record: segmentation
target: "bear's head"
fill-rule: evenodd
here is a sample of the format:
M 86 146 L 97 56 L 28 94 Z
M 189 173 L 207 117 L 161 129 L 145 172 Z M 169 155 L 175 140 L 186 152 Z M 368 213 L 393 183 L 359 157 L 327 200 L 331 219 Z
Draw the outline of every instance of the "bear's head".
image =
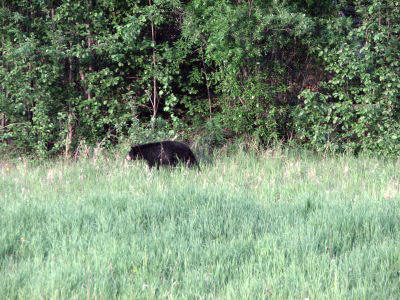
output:
M 131 160 L 135 160 L 141 158 L 141 153 L 139 147 L 135 146 L 132 146 L 131 149 L 126 157 L 126 160 L 130 161 Z

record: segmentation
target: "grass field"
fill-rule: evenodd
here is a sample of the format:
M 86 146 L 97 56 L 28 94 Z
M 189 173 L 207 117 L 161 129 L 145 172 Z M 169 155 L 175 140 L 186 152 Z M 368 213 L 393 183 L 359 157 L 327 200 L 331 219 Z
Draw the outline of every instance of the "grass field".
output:
M 321 158 L 306 154 L 289 154 L 284 151 L 267 151 L 258 155 L 241 153 L 231 156 L 222 156 L 211 163 L 202 165 L 202 171 L 182 169 L 149 170 L 141 163 L 127 164 L 122 157 L 101 157 L 74 162 L 50 162 L 33 165 L 22 161 L 12 165 L 3 163 L 0 169 L 0 299 L 117 298 L 142 299 L 168 298 L 257 299 L 400 299 L 400 162 L 342 156 Z

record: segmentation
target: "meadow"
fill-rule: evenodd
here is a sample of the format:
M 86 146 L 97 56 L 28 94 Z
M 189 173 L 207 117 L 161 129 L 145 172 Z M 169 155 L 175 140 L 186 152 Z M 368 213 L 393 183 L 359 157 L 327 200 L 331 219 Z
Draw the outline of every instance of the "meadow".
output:
M 201 161 L 201 171 L 186 168 L 150 170 L 142 163 L 125 162 L 122 154 L 102 155 L 73 162 L 51 161 L 34 164 L 23 160 L 1 165 L 0 173 L 0 299 L 78 299 L 89 298 L 156 299 L 160 298 L 185 299 L 400 299 L 400 161 L 346 156 L 322 156 L 276 149 L 256 154 L 241 152 L 231 155 L 220 155 L 207 162 Z

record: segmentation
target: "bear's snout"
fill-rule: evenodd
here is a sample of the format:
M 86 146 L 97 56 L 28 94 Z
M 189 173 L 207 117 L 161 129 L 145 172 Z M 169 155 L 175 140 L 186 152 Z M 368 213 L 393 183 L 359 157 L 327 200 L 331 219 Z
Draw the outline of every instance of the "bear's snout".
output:
M 130 161 L 131 160 L 131 156 L 129 154 L 126 156 L 126 160 Z

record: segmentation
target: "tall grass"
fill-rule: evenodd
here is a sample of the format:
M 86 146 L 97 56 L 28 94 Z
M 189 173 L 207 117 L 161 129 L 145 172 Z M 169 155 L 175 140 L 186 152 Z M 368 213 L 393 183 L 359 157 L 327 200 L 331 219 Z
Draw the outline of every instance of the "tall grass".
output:
M 224 156 L 201 166 L 202 170 L 176 169 L 149 170 L 141 163 L 127 164 L 122 157 L 87 159 L 75 163 L 49 162 L 33 166 L 22 161 L 13 166 L 0 168 L 0 298 L 151 298 L 210 298 L 233 299 L 280 298 L 306 299 L 339 299 L 343 298 L 400 299 L 400 175 L 398 162 L 344 156 L 327 158 L 320 158 L 304 153 L 293 154 L 280 151 L 267 151 L 258 155 L 242 152 L 232 156 Z

